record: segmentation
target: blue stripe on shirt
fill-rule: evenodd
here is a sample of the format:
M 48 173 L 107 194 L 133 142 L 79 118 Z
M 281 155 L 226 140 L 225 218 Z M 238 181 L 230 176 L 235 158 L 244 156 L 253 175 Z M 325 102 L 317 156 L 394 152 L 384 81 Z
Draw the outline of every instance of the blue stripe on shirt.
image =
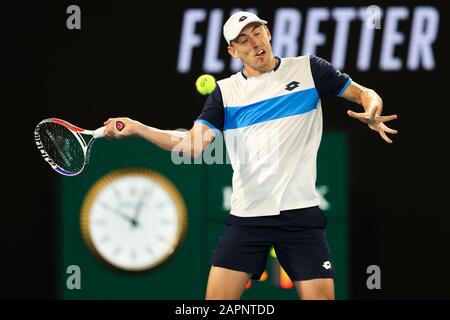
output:
M 337 96 L 341 96 L 350 84 L 352 81 L 351 77 L 350 79 L 348 79 L 346 83 L 339 93 L 338 94 Z
M 269 99 L 246 106 L 238 107 L 225 107 L 225 116 L 224 131 L 227 130 L 240 128 L 268 121 L 306 113 L 316 108 L 319 98 L 318 91 L 314 88 L 313 88 Z
M 202 123 L 204 124 L 214 131 L 216 135 L 221 131 L 216 128 L 216 127 L 206 120 L 202 119 L 198 119 L 193 122 L 196 122 Z

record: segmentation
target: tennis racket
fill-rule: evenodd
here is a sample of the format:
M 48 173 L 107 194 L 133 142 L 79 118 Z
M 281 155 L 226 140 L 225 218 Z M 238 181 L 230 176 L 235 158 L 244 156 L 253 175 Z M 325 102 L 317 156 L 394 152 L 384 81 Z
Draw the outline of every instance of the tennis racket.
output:
M 80 128 L 60 119 L 54 118 L 50 118 L 42 121 L 36 126 L 34 133 L 35 140 L 37 147 L 45 161 L 56 171 L 61 174 L 67 176 L 75 176 L 82 172 L 88 163 L 91 149 L 93 144 L 96 139 L 104 137 L 105 126 L 99 128 L 93 131 Z M 115 124 L 117 130 L 121 131 L 124 127 L 124 123 L 118 120 Z

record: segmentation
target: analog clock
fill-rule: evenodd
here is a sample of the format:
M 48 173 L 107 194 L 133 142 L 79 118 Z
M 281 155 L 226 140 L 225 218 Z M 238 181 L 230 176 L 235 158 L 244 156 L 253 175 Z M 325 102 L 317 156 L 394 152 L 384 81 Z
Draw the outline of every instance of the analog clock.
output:
M 168 179 L 157 173 L 147 169 L 122 169 L 106 175 L 97 181 L 88 192 L 82 206 L 81 215 L 81 231 L 86 244 L 93 254 L 109 265 L 118 269 L 128 271 L 145 271 L 156 267 L 164 262 L 173 255 L 183 239 L 187 222 L 185 205 L 181 195 L 176 188 Z

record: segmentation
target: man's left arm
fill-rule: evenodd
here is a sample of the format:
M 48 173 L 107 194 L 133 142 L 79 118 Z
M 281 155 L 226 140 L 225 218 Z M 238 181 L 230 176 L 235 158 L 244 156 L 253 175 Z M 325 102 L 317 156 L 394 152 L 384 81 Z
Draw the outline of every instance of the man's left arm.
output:
M 370 129 L 377 131 L 384 140 L 389 143 L 393 142 L 387 135 L 387 133 L 392 134 L 397 134 L 397 130 L 392 129 L 385 125 L 385 122 L 397 119 L 397 115 L 392 115 L 382 116 L 383 102 L 380 96 L 373 90 L 360 85 L 354 81 L 352 81 L 340 96 L 348 100 L 356 103 L 360 105 L 364 108 L 364 112 L 358 113 L 348 109 L 347 114 L 351 117 L 357 119 L 368 125 Z

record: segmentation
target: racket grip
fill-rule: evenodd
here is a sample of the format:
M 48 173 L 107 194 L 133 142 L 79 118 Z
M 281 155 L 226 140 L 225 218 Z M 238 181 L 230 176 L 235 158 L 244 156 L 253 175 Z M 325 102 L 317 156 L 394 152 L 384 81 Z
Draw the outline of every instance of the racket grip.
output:
M 123 130 L 125 126 L 123 122 L 121 121 L 117 121 L 115 124 L 116 128 L 118 131 L 122 131 Z
M 104 137 L 104 131 L 106 127 L 107 126 L 102 126 L 104 127 L 101 127 L 97 129 L 93 132 L 93 137 L 97 139 L 97 138 L 101 138 Z
M 100 138 L 104 137 L 104 133 L 106 126 L 103 126 L 103 127 L 96 129 L 93 133 L 93 137 L 96 138 Z M 123 122 L 121 121 L 117 121 L 115 124 L 116 128 L 118 131 L 122 131 L 125 126 Z

